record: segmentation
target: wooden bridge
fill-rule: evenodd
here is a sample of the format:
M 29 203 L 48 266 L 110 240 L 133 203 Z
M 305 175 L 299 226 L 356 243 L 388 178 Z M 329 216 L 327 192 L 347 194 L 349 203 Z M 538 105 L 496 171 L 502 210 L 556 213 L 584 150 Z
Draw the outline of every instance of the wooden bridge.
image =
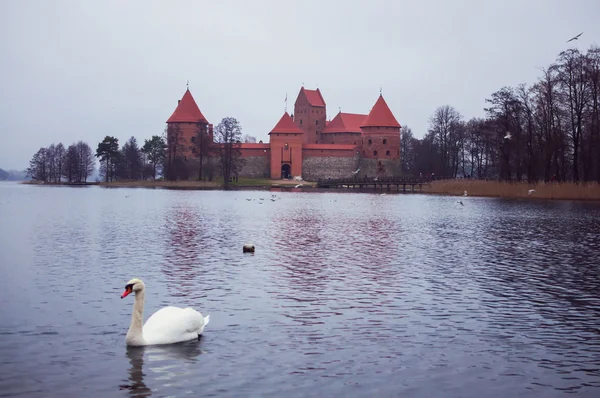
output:
M 402 192 L 407 192 L 407 186 L 410 192 L 421 191 L 423 185 L 428 184 L 432 181 L 432 178 L 424 177 L 364 177 L 362 178 L 354 177 L 349 178 L 331 179 L 319 179 L 317 183 L 317 187 L 322 188 L 338 188 L 361 189 L 376 189 L 391 191 L 395 188 L 395 191 L 399 192 L 402 187 Z

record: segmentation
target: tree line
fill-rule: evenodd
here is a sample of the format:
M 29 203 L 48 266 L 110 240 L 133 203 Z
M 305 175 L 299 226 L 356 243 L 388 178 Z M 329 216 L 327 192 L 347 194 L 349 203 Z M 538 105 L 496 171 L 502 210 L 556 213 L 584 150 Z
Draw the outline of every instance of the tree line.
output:
M 189 179 L 192 166 L 197 168 L 197 179 L 207 178 L 207 174 L 212 178 L 216 164 L 227 185 L 231 177 L 237 175 L 242 164 L 240 142 L 256 142 L 255 138 L 247 135 L 243 137 L 240 124 L 235 118 L 229 117 L 223 119 L 215 130 L 214 139 L 208 132 L 205 124 L 198 124 L 190 145 L 185 143 L 179 125 L 168 125 L 163 136 L 155 135 L 144 141 L 144 145 L 140 147 L 136 138 L 132 136 L 121 147 L 116 137 L 107 135 L 98 145 L 94 153 L 88 144 L 82 141 L 72 144 L 66 150 L 62 143 L 41 148 L 34 154 L 26 171 L 28 176 L 35 180 L 54 183 L 67 182 L 73 183 L 86 182 L 95 170 L 95 159 L 100 161 L 99 173 L 103 181 L 107 182 L 127 180 L 136 180 L 155 179 L 161 175 L 170 180 Z M 187 159 L 186 153 L 191 151 L 195 159 Z M 208 174 L 202 167 L 211 169 Z
M 138 146 L 136 138 L 132 136 L 120 149 L 117 137 L 106 136 L 103 141 L 99 143 L 95 153 L 87 143 L 80 141 L 71 145 L 66 150 L 62 143 L 52 144 L 48 147 L 41 147 L 33 156 L 25 173 L 32 179 L 39 181 L 57 183 L 63 182 L 76 183 L 86 182 L 95 170 L 96 158 L 100 160 L 100 173 L 105 181 L 109 181 L 155 178 L 161 166 L 165 147 L 164 139 L 159 136 L 153 136 L 150 140 L 146 140 L 142 149 Z
M 461 113 L 449 104 L 436 109 L 429 122 L 429 130 L 423 139 L 415 139 L 409 127 L 403 127 L 401 141 L 401 159 L 403 173 L 412 175 L 427 174 L 453 178 L 459 177 L 527 181 L 600 181 L 600 47 L 594 46 L 584 53 L 572 48 L 561 52 L 554 63 L 542 69 L 540 78 L 531 85 L 521 84 L 515 87 L 504 87 L 494 93 L 486 100 L 485 117 L 465 121 Z
M 80 141 L 72 144 L 66 148 L 61 142 L 57 145 L 53 144 L 46 148 L 42 147 L 35 153 L 29 163 L 29 168 L 25 171 L 29 177 L 35 180 L 46 182 L 59 182 L 63 181 L 72 182 L 86 182 L 89 177 L 94 171 L 95 160 L 91 149 L 87 143 Z

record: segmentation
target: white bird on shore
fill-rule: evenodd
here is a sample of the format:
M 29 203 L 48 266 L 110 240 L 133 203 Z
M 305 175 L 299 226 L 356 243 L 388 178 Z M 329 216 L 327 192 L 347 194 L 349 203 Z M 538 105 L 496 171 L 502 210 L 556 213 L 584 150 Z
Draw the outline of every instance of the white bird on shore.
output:
M 295 188 L 299 188 L 303 186 L 303 184 L 299 184 L 295 186 Z
M 535 189 L 530 189 L 529 191 L 528 189 L 528 194 L 529 196 L 536 192 Z
M 467 196 L 467 192 L 465 189 L 463 196 L 467 197 L 465 196 Z

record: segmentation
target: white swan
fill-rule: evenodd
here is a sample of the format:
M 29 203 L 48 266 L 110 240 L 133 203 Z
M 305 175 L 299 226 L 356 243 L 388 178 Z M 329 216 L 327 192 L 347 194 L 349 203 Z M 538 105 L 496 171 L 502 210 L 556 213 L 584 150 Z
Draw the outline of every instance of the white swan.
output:
M 143 315 L 145 295 L 145 286 L 142 280 L 135 278 L 127 282 L 124 293 L 120 296 L 123 298 L 133 292 L 135 293 L 135 300 L 131 323 L 126 338 L 126 344 L 130 346 L 138 346 L 170 344 L 187 341 L 199 338 L 210 319 L 210 315 L 204 316 L 197 311 L 191 308 L 181 308 L 170 306 L 165 307 L 154 313 L 143 325 Z

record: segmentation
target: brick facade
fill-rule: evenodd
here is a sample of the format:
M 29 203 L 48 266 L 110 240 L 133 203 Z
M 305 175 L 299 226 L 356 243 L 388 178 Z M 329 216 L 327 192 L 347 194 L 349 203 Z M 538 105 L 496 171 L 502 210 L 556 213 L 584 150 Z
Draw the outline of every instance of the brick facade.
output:
M 398 175 L 400 171 L 400 126 L 381 95 L 368 115 L 340 113 L 332 120 L 328 122 L 326 118 L 326 105 L 320 90 L 308 90 L 302 87 L 294 105 L 294 114 L 290 115 L 286 112 L 269 134 L 270 140 L 269 144 L 241 144 L 242 163 L 239 176 L 252 177 L 268 177 L 275 179 L 300 176 L 306 180 L 316 180 L 320 178 L 330 178 L 349 177 L 359 166 L 361 170 L 358 176 L 385 176 Z M 200 127 L 209 138 L 209 142 L 213 142 L 213 127 L 201 113 L 188 89 L 167 123 L 169 127 L 167 136 L 169 154 L 175 151 L 175 137 L 179 137 L 179 145 L 186 160 L 197 156 L 193 150 L 193 138 Z

